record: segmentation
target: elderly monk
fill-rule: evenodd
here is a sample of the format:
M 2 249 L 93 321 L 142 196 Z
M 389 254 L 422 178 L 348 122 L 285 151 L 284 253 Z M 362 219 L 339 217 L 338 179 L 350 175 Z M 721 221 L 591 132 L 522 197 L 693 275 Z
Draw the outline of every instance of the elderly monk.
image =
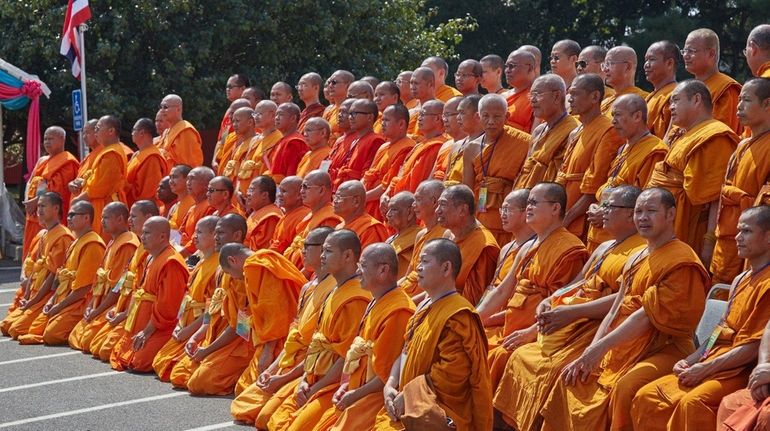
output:
M 87 301 L 98 267 L 104 256 L 105 246 L 99 235 L 92 231 L 93 208 L 91 204 L 85 201 L 78 201 L 72 205 L 67 216 L 70 230 L 76 238 L 68 249 L 64 264 L 57 272 L 56 279 L 50 288 L 53 293 L 43 307 L 42 312 L 35 317 L 26 333 L 19 333 L 18 341 L 22 344 L 42 344 L 55 345 L 66 344 L 70 333 L 83 316 Z
M 645 188 L 656 164 L 665 158 L 668 148 L 661 139 L 651 133 L 647 126 L 647 105 L 642 97 L 635 95 L 623 95 L 618 97 L 612 108 L 612 124 L 619 137 L 626 140 L 611 162 L 606 182 L 597 191 L 595 196 L 597 203 L 591 204 L 587 212 L 587 218 L 590 224 L 586 246 L 591 250 L 595 250 L 598 245 L 610 239 L 609 234 L 603 231 L 604 209 L 598 204 L 605 200 L 603 196 L 604 192 L 620 185 L 632 185 L 639 188 Z
M 735 150 L 738 138 L 728 126 L 712 117 L 711 96 L 707 87 L 704 83 L 694 80 L 687 80 L 677 85 L 671 99 L 672 123 L 682 129 L 671 142 L 669 151 L 663 161 L 656 164 L 649 182 L 648 187 L 664 187 L 673 193 L 677 201 L 675 232 L 678 238 L 691 246 L 699 254 L 707 266 L 710 262 L 716 239 L 715 232 L 721 185 L 724 180 L 730 155 Z
M 43 145 L 47 155 L 39 159 L 27 183 L 24 202 L 25 210 L 25 220 L 22 258 L 26 258 L 29 252 L 32 241 L 42 228 L 37 218 L 37 204 L 39 196 L 48 191 L 59 193 L 63 201 L 62 213 L 66 213 L 69 207 L 70 195 L 68 184 L 76 178 L 79 164 L 76 158 L 65 149 L 66 132 L 62 127 L 52 126 L 46 129 L 43 138 Z
M 664 375 L 681 359 L 693 351 L 692 335 L 704 308 L 708 276 L 697 255 L 689 246 L 674 236 L 675 198 L 668 190 L 653 187 L 642 192 L 636 202 L 634 220 L 640 235 L 647 241 L 647 247 L 627 259 L 620 277 L 620 287 L 609 313 L 605 316 L 592 342 L 578 358 L 565 367 L 541 412 L 546 430 L 574 430 L 595 429 L 632 430 L 630 410 L 633 397 L 642 386 Z
M 477 200 L 477 218 L 495 237 L 498 244 L 504 244 L 510 241 L 510 234 L 503 230 L 499 210 L 505 197 L 513 189 L 513 184 L 527 157 L 527 150 L 531 135 L 505 125 L 508 114 L 506 100 L 500 95 L 493 94 L 483 96 L 479 103 L 479 113 L 484 132 L 480 140 L 469 143 L 463 154 L 463 183 L 472 188 Z
M 278 223 L 283 216 L 279 207 L 275 204 L 277 188 L 275 183 L 271 177 L 267 176 L 259 176 L 254 179 L 247 190 L 246 203 L 246 209 L 249 214 L 247 221 L 248 230 L 244 242 L 246 246 L 255 251 L 268 248 L 271 243 Z
M 396 83 L 399 88 L 400 98 L 401 103 L 408 109 L 411 110 L 419 105 L 419 100 L 415 98 L 412 94 L 410 90 L 410 83 L 412 75 L 412 71 L 402 71 L 394 82 Z
M 236 181 L 237 185 L 236 189 L 239 195 L 239 199 L 242 199 L 248 186 L 253 178 L 259 175 L 269 173 L 271 168 L 275 167 L 278 175 L 284 175 L 282 170 L 288 166 L 294 166 L 294 172 L 302 155 L 290 155 L 287 160 L 291 160 L 290 164 L 284 163 L 286 160 L 279 161 L 279 157 L 283 157 L 280 144 L 283 133 L 277 129 L 277 114 L 278 106 L 271 101 L 266 100 L 258 103 L 254 115 L 255 125 L 261 130 L 256 139 L 251 141 L 238 168 Z M 299 114 L 299 108 L 293 110 L 293 120 L 286 120 L 295 125 Z M 302 153 L 306 151 L 306 145 Z
M 741 142 L 731 157 L 721 191 L 715 234 L 716 242 L 710 269 L 714 283 L 729 283 L 741 270 L 744 263 L 736 257 L 738 250 L 733 239 L 736 234 L 737 219 L 742 211 L 751 207 L 770 176 L 770 137 L 767 133 L 770 129 L 770 79 L 756 78 L 747 82 L 741 90 L 738 106 L 738 116 L 742 124 L 751 130 L 751 136 Z
M 156 201 L 160 203 L 159 209 L 162 217 L 169 218 L 170 209 L 178 202 L 178 196 L 171 191 L 170 182 L 170 177 L 165 175 L 159 182 L 156 189 L 155 196 Z
M 604 98 L 601 105 L 602 114 L 610 118 L 612 105 L 619 96 L 627 94 L 635 94 L 645 98 L 649 93 L 635 86 L 635 77 L 637 66 L 637 56 L 633 48 L 626 46 L 619 46 L 611 48 L 608 52 L 602 67 L 605 74 L 605 82 L 614 89 L 614 95 Z
M 191 272 L 188 281 L 187 293 L 182 301 L 177 316 L 178 320 L 170 338 L 163 347 L 159 350 L 152 363 L 153 369 L 160 380 L 166 382 L 170 381 L 171 373 L 176 364 L 185 357 L 185 344 L 202 325 L 207 305 L 211 300 L 217 284 L 216 278 L 219 262 L 219 250 L 215 238 L 215 230 L 220 217 L 214 216 L 206 216 L 197 222 L 195 239 L 198 253 L 201 257 Z M 237 235 L 228 231 L 224 234 Z
M 187 188 L 187 177 L 192 169 L 186 165 L 177 165 L 172 167 L 169 173 L 169 186 L 172 193 L 177 196 L 177 200 L 175 204 L 169 208 L 167 214 L 172 230 L 178 230 L 185 216 L 195 203 L 194 199 Z
M 476 94 L 463 97 L 454 97 L 445 104 L 442 116 L 442 120 L 445 132 L 449 139 L 443 143 L 438 152 L 432 171 L 428 177 L 444 181 L 448 167 L 450 155 L 460 142 L 468 136 L 459 120 L 458 106 L 465 97 L 470 97 L 478 98 L 482 95 Z
M 177 313 L 186 291 L 189 273 L 182 257 L 169 243 L 169 225 L 167 220 L 160 217 L 150 217 L 143 225 L 141 239 L 144 248 L 150 257 L 132 299 L 131 306 L 128 311 L 124 327 L 125 333 L 115 346 L 110 357 L 111 367 L 119 371 L 130 370 L 138 372 L 149 372 L 153 370 L 152 363 L 155 356 L 170 338 L 177 323 Z
M 490 350 L 489 358 L 493 388 L 498 386 L 510 354 L 518 347 L 535 340 L 537 336 L 536 310 L 539 303 L 547 297 L 571 282 L 580 271 L 589 255 L 580 239 L 563 227 L 564 209 L 567 196 L 563 187 L 555 183 L 540 183 L 530 190 L 526 208 L 526 223 L 538 237 L 522 246 L 518 252 L 518 262 L 514 271 L 509 272 L 498 287 L 507 290 L 509 298 L 506 307 L 500 345 Z M 515 287 L 509 288 L 509 283 L 515 283 Z
M 128 229 L 129 210 L 122 202 L 114 202 L 107 205 L 102 214 L 102 223 L 106 232 L 111 236 L 111 240 L 107 245 L 103 258 L 96 272 L 90 297 L 87 301 L 79 322 L 75 325 L 68 338 L 69 345 L 74 349 L 81 350 L 85 353 L 92 353 L 90 349 L 91 343 L 96 335 L 107 323 L 106 316 L 108 311 L 118 302 L 119 292 L 124 282 L 123 276 L 139 244 L 137 236 Z
M 236 108 L 232 115 L 232 127 L 233 131 L 228 139 L 230 147 L 223 156 L 216 171 L 218 175 L 225 175 L 235 182 L 240 169 L 241 164 L 245 162 L 248 153 L 250 149 L 255 148 L 259 138 L 255 132 L 256 124 L 254 117 L 255 111 L 248 106 Z
M 362 79 L 352 82 L 348 88 L 346 97 L 349 99 L 364 99 L 372 101 L 374 97 L 374 87 L 368 82 Z
M 314 72 L 310 72 L 303 75 L 299 80 L 296 87 L 299 99 L 303 102 L 304 108 L 301 113 L 297 127 L 300 133 L 304 132 L 306 123 L 309 119 L 322 116 L 326 107 L 320 103 L 320 92 L 323 81 L 320 75 Z
M 474 305 L 478 303 L 486 287 L 492 281 L 496 265 L 496 260 L 500 249 L 492 233 L 475 218 L 476 210 L 476 200 L 472 190 L 464 185 L 457 185 L 446 188 L 438 199 L 436 213 L 438 223 L 448 231 L 443 235 L 455 242 L 460 249 L 464 262 L 456 279 L 458 292 Z
M 321 259 L 322 246 L 327 236 L 335 230 L 328 227 L 321 227 L 313 230 L 308 234 L 303 252 L 305 267 L 315 272 L 315 278 L 306 284 L 300 292 L 296 318 L 292 324 L 282 351 L 275 359 L 259 376 L 256 382 L 246 387 L 235 399 L 231 405 L 231 413 L 236 420 L 249 423 L 256 423 L 258 428 L 264 429 L 274 410 L 287 398 L 293 395 L 293 391 L 303 372 L 302 362 L 318 322 L 318 317 L 324 301 L 335 286 L 336 282 L 326 269 L 321 266 Z
M 400 90 L 398 85 L 392 81 L 384 81 L 378 84 L 374 91 L 374 96 L 373 100 L 377 106 L 379 113 L 379 115 L 373 126 L 374 132 L 379 134 L 383 134 L 382 127 L 382 117 L 387 107 L 399 104 L 400 98 Z
M 481 322 L 472 305 L 455 290 L 456 282 L 462 263 L 461 253 L 457 245 L 445 239 L 435 239 L 427 243 L 420 256 L 419 283 L 428 296 L 419 306 L 407 326 L 403 353 L 395 362 L 383 390 L 384 408 L 377 415 L 374 430 L 420 429 L 427 416 L 432 419 L 432 428 L 440 429 L 452 422 L 458 431 L 487 430 L 492 426 L 491 392 L 486 359 L 486 341 Z M 426 397 L 428 393 L 436 394 L 431 399 Z M 434 410 L 429 416 L 426 409 Z
M 712 30 L 707 28 L 701 28 L 688 33 L 682 52 L 683 59 L 686 70 L 698 80 L 703 82 L 708 87 L 711 97 L 713 109 L 712 114 L 713 118 L 724 123 L 736 133 L 740 134 L 742 130 L 740 123 L 736 115 L 736 109 L 741 85 L 731 77 L 719 71 L 720 51 L 720 44 L 718 35 Z
M 308 151 L 308 147 L 304 140 L 303 135 L 298 132 L 298 120 L 301 112 L 298 106 L 290 102 L 278 106 L 275 117 L 275 126 L 282 136 L 275 149 L 269 156 L 266 154 L 270 162 L 267 166 L 267 170 L 266 174 L 271 176 L 276 182 L 280 182 L 284 177 L 296 174 L 299 163 L 303 155 Z
M 506 124 L 527 133 L 531 133 L 534 121 L 533 110 L 530 100 L 530 90 L 535 79 L 537 78 L 539 70 L 536 63 L 536 59 L 534 55 L 524 50 L 519 49 L 510 53 L 505 64 L 505 72 L 506 80 L 512 88 L 505 95 L 509 113 Z
M 514 188 L 530 188 L 540 182 L 555 180 L 563 161 L 570 132 L 578 126 L 578 121 L 567 113 L 565 105 L 566 101 L 566 88 L 564 82 L 560 77 L 553 74 L 548 74 L 537 78 L 533 84 L 530 93 L 530 99 L 535 117 L 544 121 L 533 130 L 527 158 L 515 183 Z
M 169 165 L 186 164 L 193 167 L 201 166 L 203 162 L 202 143 L 200 135 L 193 125 L 187 121 L 183 119 L 183 102 L 180 96 L 173 94 L 169 94 L 163 98 L 160 105 L 160 109 L 169 125 L 168 131 L 162 135 L 161 139 L 156 144 L 166 158 Z
M 679 55 L 679 48 L 672 42 L 665 40 L 653 43 L 646 51 L 643 68 L 646 79 L 655 89 L 645 97 L 648 107 L 647 122 L 648 128 L 654 135 L 661 139 L 665 138 L 670 128 L 671 120 L 670 100 L 672 92 L 676 86 L 676 73 Z
M 27 333 L 32 323 L 43 310 L 53 293 L 51 289 L 57 277 L 59 269 L 64 266 L 68 250 L 75 237 L 66 227 L 61 224 L 63 201 L 60 195 L 55 192 L 46 192 L 38 198 L 37 209 L 37 218 L 43 229 L 36 248 L 29 256 L 32 267 L 27 278 L 23 281 L 17 294 L 12 307 L 0 325 L 0 329 L 4 335 L 16 338 L 21 334 Z
M 328 172 L 334 178 L 335 178 L 343 159 L 347 156 L 350 148 L 355 137 L 351 130 L 351 118 L 350 114 L 352 105 L 357 99 L 347 99 L 342 102 L 338 112 L 338 127 L 341 131 L 342 135 L 334 141 L 327 161 L 322 162 L 323 170 Z
M 168 174 L 169 169 L 163 156 L 153 142 L 155 128 L 153 122 L 148 118 L 141 118 L 134 125 L 132 131 L 132 140 L 139 150 L 132 155 L 128 162 L 127 167 L 125 190 L 126 205 L 131 206 L 135 201 L 155 198 L 155 191 L 162 178 Z
M 116 285 L 119 296 L 115 305 L 108 310 L 105 319 L 107 323 L 96 333 L 90 344 L 90 350 L 93 356 L 105 362 L 109 362 L 110 357 L 115 345 L 125 334 L 125 322 L 135 288 L 143 274 L 147 263 L 148 254 L 140 241 L 126 269 L 122 274 L 119 289 Z M 141 235 L 144 222 L 151 217 L 159 215 L 158 207 L 152 200 L 136 201 L 129 211 L 128 225 L 131 231 L 137 238 Z
M 366 212 L 366 191 L 362 183 L 357 180 L 350 180 L 341 184 L 335 193 L 333 198 L 333 202 L 334 213 L 343 220 L 340 224 L 336 226 L 336 230 L 347 229 L 356 233 L 363 247 L 379 242 L 383 242 L 389 236 L 386 227 L 379 221 Z
M 641 190 L 632 186 L 624 185 L 611 190 L 604 216 L 606 229 L 612 239 L 602 244 L 591 256 L 578 275 L 566 286 L 547 297 L 538 305 L 536 313 L 540 340 L 520 347 L 512 353 L 505 366 L 503 374 L 495 394 L 494 405 L 499 414 L 498 422 L 522 430 L 538 429 L 542 420 L 540 411 L 564 366 L 576 358 L 592 340 L 603 317 L 609 312 L 619 287 L 618 278 L 629 257 L 642 249 L 646 242 L 638 235 L 633 218 L 634 204 Z
M 495 54 L 488 54 L 481 58 L 479 61 L 482 67 L 482 75 L 480 83 L 481 87 L 489 94 L 502 94 L 506 91 L 502 84 L 502 75 L 504 67 L 504 62 L 502 58 Z
M 444 237 L 446 230 L 438 221 L 438 217 L 436 214 L 438 200 L 445 189 L 444 185 L 441 181 L 435 180 L 427 180 L 420 184 L 414 194 L 414 200 L 413 207 L 415 215 L 423 227 L 416 235 L 411 257 L 410 261 L 404 276 L 399 281 L 399 285 L 403 287 L 410 296 L 414 296 L 420 293 L 417 281 L 417 268 L 421 251 L 426 242 L 432 239 Z
M 196 167 L 189 172 L 186 181 L 186 186 L 190 196 L 192 196 L 194 203 L 186 214 L 182 215 L 182 220 L 178 228 L 180 235 L 180 244 L 183 249 L 182 254 L 188 256 L 196 251 L 193 239 L 194 231 L 198 221 L 205 216 L 213 214 L 216 210 L 209 204 L 208 193 L 209 183 L 215 176 L 214 172 L 208 167 Z
M 170 124 L 166 119 L 163 110 L 159 109 L 156 113 L 154 122 L 156 130 L 158 135 L 153 138 L 153 143 L 158 146 L 158 143 L 163 137 L 166 132 L 170 128 Z M 96 120 L 90 120 L 91 122 Z
M 462 95 L 458 90 L 444 83 L 449 72 L 449 67 L 447 63 L 443 58 L 436 56 L 432 56 L 427 58 L 422 62 L 421 67 L 427 67 L 433 71 L 435 78 L 435 98 L 445 103 L 451 98 Z
M 457 89 L 463 97 L 473 94 L 479 94 L 478 89 L 482 78 L 483 70 L 480 62 L 474 59 L 465 59 L 458 66 L 454 76 Z
M 292 89 L 290 85 L 281 81 L 277 81 L 279 82 L 274 83 L 270 91 L 270 100 L 279 106 L 284 103 L 293 103 L 293 96 Z
M 316 228 L 322 226 L 335 227 L 343 220 L 335 214 L 331 202 L 333 194 L 331 180 L 328 173 L 318 170 L 310 172 L 303 180 L 300 190 L 303 205 L 311 210 L 296 227 L 296 234 L 291 243 L 284 252 L 284 256 L 288 258 L 296 267 L 302 269 L 302 255 L 303 243 L 309 232 Z M 308 278 L 312 273 L 306 271 L 305 274 Z
M 745 51 L 746 62 L 755 77 L 770 78 L 770 24 L 761 24 L 752 29 L 747 39 Z
M 393 197 L 388 204 L 388 210 L 385 215 L 388 226 L 392 228 L 396 233 L 387 238 L 385 242 L 391 245 L 395 251 L 398 259 L 398 279 L 403 278 L 407 274 L 407 270 L 413 256 L 413 252 L 417 235 L 420 230 L 414 208 L 415 199 L 413 194 L 409 192 L 401 192 Z
M 330 124 L 332 132 L 329 142 L 331 146 L 337 138 L 341 136 L 343 132 L 339 127 L 338 114 L 342 103 L 346 98 L 349 85 L 355 80 L 354 74 L 346 70 L 337 70 L 326 80 L 329 90 L 329 97 L 326 99 L 330 101 L 330 105 L 324 110 L 323 117 Z
M 597 74 L 602 78 L 603 82 L 606 80 L 606 75 L 602 66 L 605 61 L 608 50 L 601 46 L 595 45 L 591 45 L 583 48 L 575 64 L 577 73 L 579 75 L 589 73 Z M 609 97 L 615 93 L 615 90 L 605 84 L 604 97 Z
M 213 214 L 221 217 L 233 213 L 243 215 L 241 210 L 233 205 L 234 195 L 234 189 L 232 181 L 228 178 L 224 176 L 218 176 L 211 179 L 208 184 L 206 195 L 209 206 L 214 210 Z
M 380 209 L 380 198 L 392 180 L 398 173 L 400 167 L 415 144 L 414 140 L 407 136 L 407 129 L 409 121 L 409 113 L 406 107 L 400 104 L 394 104 L 385 108 L 382 117 L 382 128 L 383 136 L 387 141 L 378 149 L 370 168 L 364 174 L 362 178 L 363 185 L 366 189 L 366 209 L 368 213 L 379 220 L 384 219 Z
M 455 141 L 447 157 L 445 173 L 443 178 L 438 178 L 439 171 L 434 172 L 433 178 L 443 180 L 446 186 L 459 184 L 463 182 L 464 174 L 464 153 L 466 148 L 473 142 L 479 139 L 485 133 L 478 111 L 479 102 L 481 99 L 481 95 L 474 95 L 463 98 L 460 102 L 457 108 L 456 122 L 459 124 L 465 137 Z
M 422 135 L 423 133 L 418 124 L 418 120 L 422 106 L 428 102 L 436 99 L 436 93 L 437 79 L 434 71 L 427 67 L 420 67 L 413 72 L 410 79 L 410 91 L 412 95 L 419 103 L 410 110 L 410 121 L 408 131 L 409 135 Z
M 67 186 L 70 193 L 70 203 L 81 191 L 86 181 L 93 173 L 93 162 L 105 147 L 96 137 L 96 126 L 99 119 L 91 119 L 83 126 L 82 135 L 89 153 L 83 159 L 79 165 L 76 178 L 69 182 Z
M 297 167 L 296 175 L 301 178 L 311 171 L 319 169 L 324 161 L 328 158 L 331 151 L 329 144 L 329 138 L 331 130 L 328 122 L 320 117 L 312 117 L 306 121 L 302 133 L 305 142 L 309 150 L 302 156 Z
M 555 43 L 551 49 L 551 53 L 548 59 L 551 68 L 551 72 L 561 77 L 565 84 L 566 89 L 570 87 L 573 79 L 577 76 L 576 63 L 581 50 L 580 45 L 573 40 L 565 39 Z
M 318 319 L 318 324 L 314 333 L 303 362 L 304 374 L 296 384 L 292 383 L 290 387 L 294 387 L 294 394 L 285 399 L 268 421 L 267 428 L 271 430 L 301 430 L 308 429 L 316 423 L 324 411 L 331 407 L 333 395 L 339 387 L 346 355 L 358 333 L 365 310 L 372 297 L 368 291 L 362 289 L 358 273 L 358 262 L 361 252 L 360 243 L 355 233 L 345 229 L 330 234 L 325 240 L 321 257 L 321 266 L 333 276 L 336 281 L 336 286 L 324 301 Z
M 586 213 L 592 203 L 596 202 L 596 192 L 606 182 L 612 160 L 622 144 L 622 139 L 613 127 L 610 119 L 601 113 L 601 107 L 605 86 L 600 76 L 593 74 L 582 74 L 574 79 L 569 91 L 568 99 L 571 114 L 579 116 L 580 125 L 570 133 L 563 165 L 557 175 L 556 182 L 564 186 L 567 193 L 566 213 L 564 219 L 564 226 L 571 232 L 582 239 L 586 238 L 587 232 Z
M 329 171 L 336 172 L 334 179 L 335 188 L 348 180 L 359 180 L 370 167 L 377 151 L 385 141 L 384 137 L 373 131 L 373 126 L 378 114 L 377 106 L 372 100 L 354 100 L 349 110 L 351 131 L 350 135 L 352 140 L 342 157 L 333 161 Z
M 300 192 L 302 184 L 302 178 L 295 176 L 290 176 L 285 178 L 277 187 L 275 204 L 281 209 L 282 214 L 275 228 L 274 233 L 269 248 L 282 254 L 292 242 L 297 234 L 297 228 L 300 222 L 310 213 L 310 209 L 303 204 Z
M 716 430 L 716 412 L 721 399 L 733 392 L 746 387 L 751 367 L 756 359 L 764 328 L 770 318 L 770 298 L 767 266 L 770 261 L 770 207 L 755 207 L 743 211 L 738 222 L 738 232 L 735 238 L 739 248 L 739 256 L 748 260 L 750 269 L 734 280 L 730 294 L 729 306 L 708 341 L 692 354 L 674 365 L 672 373 L 652 382 L 640 389 L 633 401 L 631 414 L 636 428 L 655 430 L 675 429 L 680 430 Z
M 78 195 L 74 195 L 74 200 L 87 200 L 94 206 L 94 214 L 97 219 L 93 220 L 93 230 L 104 238 L 108 236 L 101 231 L 101 212 L 105 205 L 110 202 L 124 200 L 124 192 L 127 168 L 127 158 L 119 140 L 121 125 L 120 121 L 116 116 L 107 115 L 100 118 L 96 127 L 97 140 L 105 147 L 91 163 L 90 173 Z
M 414 304 L 406 292 L 397 285 L 398 260 L 396 252 L 387 244 L 378 243 L 365 248 L 360 260 L 361 286 L 372 294 L 372 299 L 360 323 L 357 336 L 346 355 L 340 386 L 332 398 L 330 406 L 324 411 L 313 430 L 331 430 L 371 429 L 375 422 L 376 415 L 383 407 L 383 388 L 390 374 L 393 364 L 402 353 L 402 341 L 406 332 L 407 323 L 414 313 Z

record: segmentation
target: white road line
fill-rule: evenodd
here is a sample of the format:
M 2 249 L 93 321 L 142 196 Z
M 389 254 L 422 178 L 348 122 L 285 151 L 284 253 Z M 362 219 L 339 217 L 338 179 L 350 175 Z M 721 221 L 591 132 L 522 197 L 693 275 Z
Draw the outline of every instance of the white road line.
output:
M 0 304 L 0 307 L 6 307 L 11 305 L 14 303 L 2 303 L 4 304 Z
M 0 289 L 0 293 L 7 293 L 16 292 L 18 289 L 18 287 L 14 288 L 10 288 Z
M 214 424 L 196 428 L 192 428 L 185 431 L 205 431 L 216 430 L 233 426 L 237 426 L 236 425 L 233 421 L 230 421 L 221 423 L 217 424 Z
M 41 416 L 18 420 L 10 422 L 0 423 L 0 428 L 6 428 L 58 418 L 70 416 L 102 410 L 128 405 L 135 404 L 188 395 L 188 392 L 176 392 L 167 394 L 148 397 L 101 405 L 80 409 L 45 415 Z
M 93 374 L 72 377 L 29 384 L 22 385 L 4 388 L 0 388 L 0 393 L 8 392 L 25 389 L 56 384 L 89 379 L 113 375 L 118 374 L 122 374 L 118 371 L 111 370 L 111 371 Z
M 68 352 L 39 356 L 12 360 L 0 362 L 0 365 L 5 365 L 26 362 L 30 361 L 46 359 L 56 357 L 75 355 L 79 354 L 83 355 L 81 351 L 68 351 Z
M 0 338 L 0 343 L 2 343 L 12 341 L 17 341 L 10 338 L 2 338 L 1 340 Z

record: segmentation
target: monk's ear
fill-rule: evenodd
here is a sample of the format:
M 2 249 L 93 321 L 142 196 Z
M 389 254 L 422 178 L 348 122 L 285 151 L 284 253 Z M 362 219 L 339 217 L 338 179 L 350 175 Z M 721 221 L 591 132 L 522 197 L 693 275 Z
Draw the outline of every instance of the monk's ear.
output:
M 770 98 L 765 98 L 767 99 L 762 100 L 760 104 L 763 110 L 766 110 L 770 109 Z

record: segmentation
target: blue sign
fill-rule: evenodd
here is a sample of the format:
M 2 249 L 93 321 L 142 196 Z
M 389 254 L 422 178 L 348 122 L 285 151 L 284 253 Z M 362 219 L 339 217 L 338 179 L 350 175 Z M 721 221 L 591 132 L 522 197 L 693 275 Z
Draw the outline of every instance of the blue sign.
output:
M 72 101 L 73 123 L 73 127 L 75 131 L 81 131 L 83 127 L 83 115 L 82 94 L 80 89 L 72 91 Z

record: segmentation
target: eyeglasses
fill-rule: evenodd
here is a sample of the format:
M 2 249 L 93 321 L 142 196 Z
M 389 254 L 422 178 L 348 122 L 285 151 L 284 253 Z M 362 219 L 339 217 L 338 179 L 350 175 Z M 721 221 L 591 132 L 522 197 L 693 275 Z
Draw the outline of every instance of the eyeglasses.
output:
M 373 114 L 369 112 L 359 111 L 351 111 L 347 114 L 352 118 L 352 117 L 356 117 L 358 115 L 373 115 Z
M 632 209 L 635 207 L 631 206 L 627 206 L 610 204 L 608 201 L 605 201 L 600 204 L 600 206 L 603 210 L 618 209 Z
M 456 116 L 460 115 L 459 114 L 459 112 L 455 112 L 457 113 L 444 113 L 442 114 L 442 118 L 446 118 L 447 119 Z
M 544 96 L 544 94 L 559 91 L 557 90 L 547 90 L 543 92 L 530 92 L 530 98 L 533 99 L 538 99 L 538 100 Z
M 228 84 L 227 86 L 226 84 L 226 89 L 240 88 L 245 86 L 241 85 Z
M 685 48 L 680 51 L 680 52 L 682 56 L 693 55 L 703 50 L 699 50 L 690 48 Z
M 324 129 L 318 128 L 315 129 L 305 128 L 304 131 L 305 134 L 307 134 L 323 130 Z
M 525 211 L 526 208 L 514 207 L 502 207 L 500 208 L 499 209 L 499 213 L 502 215 L 507 215 L 516 211 L 521 211 L 519 212 Z
M 538 201 L 533 199 L 529 199 L 526 201 L 527 205 L 528 206 L 532 206 L 534 207 L 542 203 L 549 203 L 554 204 L 558 202 L 553 201 L 548 201 L 544 200 L 542 201 Z
M 583 60 L 579 60 L 575 62 L 575 65 L 576 69 L 585 69 L 587 66 L 587 62 Z
M 417 117 L 437 116 L 439 116 L 443 114 L 433 113 L 419 112 Z
M 334 202 L 335 201 L 339 201 L 350 198 L 354 198 L 356 196 L 344 196 L 337 194 L 336 193 L 333 197 Z
M 743 49 L 742 52 L 745 58 L 746 57 L 748 56 L 748 47 L 747 47 Z
M 307 190 L 313 188 L 319 188 L 324 186 L 316 185 L 308 185 L 303 183 L 300 187 L 301 190 Z
M 68 212 L 67 217 L 69 219 L 71 219 L 77 216 L 81 215 L 85 215 L 87 213 L 78 212 L 74 212 L 70 211 L 72 212 Z
M 221 192 L 228 191 L 228 189 L 222 189 L 208 188 L 207 191 L 209 193 Z
M 321 246 L 324 244 L 322 243 L 309 243 L 305 242 L 303 245 L 304 248 L 307 249 L 311 247 L 317 246 Z
M 629 63 L 629 61 L 606 61 L 601 64 L 602 67 L 607 68 L 617 64 Z
M 477 77 L 480 75 L 473 74 L 459 73 L 455 73 L 454 77 L 456 78 L 454 79 L 459 79 L 468 78 Z

